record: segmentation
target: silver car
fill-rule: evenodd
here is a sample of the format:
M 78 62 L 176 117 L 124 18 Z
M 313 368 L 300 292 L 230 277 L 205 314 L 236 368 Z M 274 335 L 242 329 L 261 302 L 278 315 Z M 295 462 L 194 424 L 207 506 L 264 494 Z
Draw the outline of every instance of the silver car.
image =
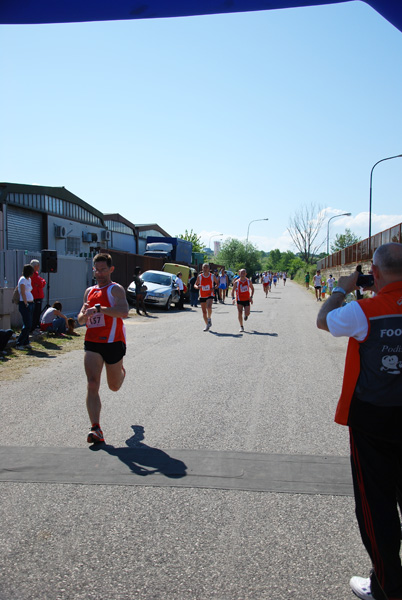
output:
M 168 311 L 171 307 L 172 303 L 175 304 L 179 302 L 180 295 L 175 283 L 176 275 L 167 272 L 152 270 L 148 270 L 141 274 L 142 279 L 147 288 L 145 299 L 145 303 L 161 307 Z M 131 304 L 135 304 L 136 300 L 136 287 L 134 281 L 127 287 L 127 299 Z

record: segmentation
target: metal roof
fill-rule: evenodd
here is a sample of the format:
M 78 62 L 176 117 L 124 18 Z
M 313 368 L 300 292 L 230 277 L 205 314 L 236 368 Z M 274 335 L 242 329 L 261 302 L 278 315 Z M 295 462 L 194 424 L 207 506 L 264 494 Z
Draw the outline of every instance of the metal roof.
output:
M 7 203 L 7 194 L 12 193 L 46 195 L 65 200 L 78 205 L 99 218 L 103 222 L 104 218 L 104 214 L 69 191 L 64 187 L 54 187 L 35 185 L 21 184 L 0 182 L 0 203 Z

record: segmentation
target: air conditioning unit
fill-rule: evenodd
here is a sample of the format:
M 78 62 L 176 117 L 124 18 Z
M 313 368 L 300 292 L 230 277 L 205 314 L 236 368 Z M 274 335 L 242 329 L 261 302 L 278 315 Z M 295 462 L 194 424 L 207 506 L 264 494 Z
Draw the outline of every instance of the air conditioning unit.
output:
M 55 237 L 58 238 L 66 238 L 66 228 L 63 226 L 57 225 L 56 224 L 54 229 L 55 231 Z
M 101 233 L 101 240 L 104 241 L 110 241 L 111 239 L 111 231 L 107 230 L 102 230 Z
M 83 242 L 92 242 L 92 233 L 84 231 L 83 233 L 82 231 L 82 238 Z

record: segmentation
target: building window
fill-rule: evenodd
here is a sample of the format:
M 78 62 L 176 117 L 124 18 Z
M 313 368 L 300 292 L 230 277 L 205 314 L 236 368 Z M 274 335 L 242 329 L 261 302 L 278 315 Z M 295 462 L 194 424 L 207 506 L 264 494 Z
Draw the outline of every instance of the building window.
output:
M 9 193 L 7 197 L 8 201 L 12 204 L 16 204 L 40 211 L 75 220 L 93 225 L 102 226 L 102 222 L 99 217 L 87 210 L 71 202 L 58 198 L 46 195 Z
M 78 237 L 67 237 L 66 242 L 66 252 L 69 253 L 78 255 L 80 252 L 80 238 Z

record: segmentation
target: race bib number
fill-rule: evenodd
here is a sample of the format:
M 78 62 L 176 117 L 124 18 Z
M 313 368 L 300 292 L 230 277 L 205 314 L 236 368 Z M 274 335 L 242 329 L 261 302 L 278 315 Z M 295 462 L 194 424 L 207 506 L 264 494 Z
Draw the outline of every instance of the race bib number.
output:
M 102 313 L 95 313 L 88 318 L 87 323 L 86 323 L 88 328 L 104 327 L 105 325 L 105 321 L 104 314 Z
M 202 290 L 204 291 L 208 291 L 210 290 L 210 286 L 208 285 L 206 286 L 202 286 Z

